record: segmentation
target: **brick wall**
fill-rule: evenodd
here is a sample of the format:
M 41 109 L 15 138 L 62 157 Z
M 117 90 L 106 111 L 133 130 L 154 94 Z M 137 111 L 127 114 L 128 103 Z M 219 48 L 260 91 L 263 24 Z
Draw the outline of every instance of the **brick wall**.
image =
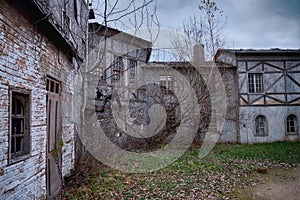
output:
M 46 194 L 46 146 L 47 138 L 46 115 L 46 76 L 50 76 L 60 81 L 62 85 L 62 135 L 64 144 L 63 148 L 62 163 L 62 172 L 63 176 L 68 175 L 73 168 L 74 164 L 74 125 L 72 122 L 72 104 L 73 84 L 75 76 L 75 70 L 66 55 L 57 49 L 55 45 L 35 29 L 33 23 L 26 19 L 15 9 L 7 4 L 6 1 L 2 1 L 0 8 L 0 113 L 0 199 L 35 199 L 45 198 Z M 23 89 L 30 92 L 31 103 L 30 106 L 30 124 L 31 150 L 29 156 L 21 161 L 13 164 L 8 163 L 9 141 L 9 87 Z

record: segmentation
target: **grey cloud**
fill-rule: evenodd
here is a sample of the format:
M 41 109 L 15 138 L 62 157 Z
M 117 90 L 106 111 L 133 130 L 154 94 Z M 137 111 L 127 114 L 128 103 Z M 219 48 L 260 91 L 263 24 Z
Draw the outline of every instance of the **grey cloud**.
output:
M 272 47 L 287 48 L 300 48 L 300 14 L 299 9 L 300 2 L 296 0 L 287 1 L 283 0 L 246 0 L 242 1 L 236 0 L 230 0 L 228 1 L 220 1 L 220 6 L 224 9 L 225 15 L 229 15 L 228 23 L 226 27 L 226 33 L 230 39 L 235 41 L 236 47 L 241 48 L 268 48 Z
M 224 15 L 228 17 L 227 23 L 224 29 L 224 33 L 230 46 L 233 40 L 236 48 L 268 48 L 272 47 L 285 48 L 300 48 L 300 0 L 216 0 L 216 1 L 220 8 L 224 11 Z M 200 13 L 197 6 L 200 2 L 200 0 L 187 1 L 179 0 L 157 0 L 157 12 L 160 22 L 161 28 L 178 28 L 186 18 Z

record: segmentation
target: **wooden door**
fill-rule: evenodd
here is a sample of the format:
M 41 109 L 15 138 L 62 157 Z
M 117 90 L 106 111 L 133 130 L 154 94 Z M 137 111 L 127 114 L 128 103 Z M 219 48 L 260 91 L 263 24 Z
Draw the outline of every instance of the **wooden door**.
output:
M 62 137 L 61 133 L 62 129 L 61 122 L 61 115 L 60 108 L 61 96 L 60 98 L 61 87 L 60 82 L 50 78 L 47 78 L 47 148 L 47 171 L 47 199 L 54 199 L 59 193 L 61 189 L 62 184 L 61 165 L 61 161 L 62 149 L 61 151 L 62 143 Z

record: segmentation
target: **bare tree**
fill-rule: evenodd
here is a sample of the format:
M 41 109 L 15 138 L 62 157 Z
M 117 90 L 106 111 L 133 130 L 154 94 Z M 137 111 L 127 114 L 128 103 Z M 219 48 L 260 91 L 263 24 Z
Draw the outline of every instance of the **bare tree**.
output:
M 133 28 L 137 29 L 142 27 L 144 25 L 149 25 L 149 23 L 153 23 L 158 24 L 158 19 L 156 13 L 156 0 L 144 0 L 140 1 L 130 0 L 125 1 L 113 0 L 103 0 L 105 1 L 92 0 L 91 2 L 93 6 L 97 20 L 101 23 L 106 26 L 112 26 L 116 28 L 125 29 Z
M 214 1 L 206 0 L 201 0 L 201 3 L 198 8 L 202 12 L 198 15 L 195 15 L 182 23 L 182 27 L 177 30 L 183 32 L 183 36 L 178 35 L 177 40 L 173 42 L 175 48 L 181 60 L 191 60 L 192 56 L 192 49 L 195 44 L 201 44 L 205 46 L 206 54 L 206 58 L 211 61 L 218 48 L 224 47 L 225 43 L 225 37 L 222 36 L 222 31 L 226 22 L 227 17 L 223 17 L 223 12 L 217 5 Z
M 182 61 L 187 61 L 185 60 L 191 61 L 193 57 L 193 49 L 196 44 L 203 44 L 204 42 L 203 33 L 204 35 L 204 23 L 201 16 L 199 18 L 194 15 L 193 17 L 189 17 L 188 20 L 183 21 L 182 26 L 175 34 L 175 38 L 176 38 L 172 43 L 179 60 Z
M 225 42 L 224 37 L 222 37 L 222 30 L 226 22 L 227 17 L 223 17 L 223 10 L 220 10 L 216 3 L 216 2 L 208 0 L 202 0 L 200 5 L 199 8 L 201 10 L 204 17 L 205 22 L 205 32 L 207 36 L 206 41 L 206 48 L 208 52 L 208 55 L 211 60 L 213 56 L 214 56 L 218 48 L 224 46 Z

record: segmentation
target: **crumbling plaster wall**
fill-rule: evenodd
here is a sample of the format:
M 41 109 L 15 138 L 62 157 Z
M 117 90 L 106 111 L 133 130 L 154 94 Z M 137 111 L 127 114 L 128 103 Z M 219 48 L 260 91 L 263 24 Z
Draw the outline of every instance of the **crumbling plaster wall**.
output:
M 284 141 L 282 140 L 291 141 L 295 141 L 299 140 L 299 135 L 286 135 L 286 119 L 289 114 L 295 114 L 299 120 L 300 114 L 300 109 L 297 109 L 297 107 L 290 106 L 258 106 L 256 107 L 240 107 L 240 135 L 241 143 L 258 143 L 267 142 Z M 255 136 L 255 118 L 259 115 L 265 115 L 267 122 L 267 136 Z
M 226 107 L 226 115 L 223 127 L 223 129 L 220 133 L 220 137 L 219 142 L 224 143 L 234 143 L 238 142 L 239 138 L 238 137 L 239 119 L 238 110 L 238 89 L 237 84 L 236 67 L 234 67 L 230 65 L 224 65 L 226 64 L 221 65 L 217 63 L 216 64 L 222 77 L 222 79 L 224 86 L 226 97 L 227 104 Z

